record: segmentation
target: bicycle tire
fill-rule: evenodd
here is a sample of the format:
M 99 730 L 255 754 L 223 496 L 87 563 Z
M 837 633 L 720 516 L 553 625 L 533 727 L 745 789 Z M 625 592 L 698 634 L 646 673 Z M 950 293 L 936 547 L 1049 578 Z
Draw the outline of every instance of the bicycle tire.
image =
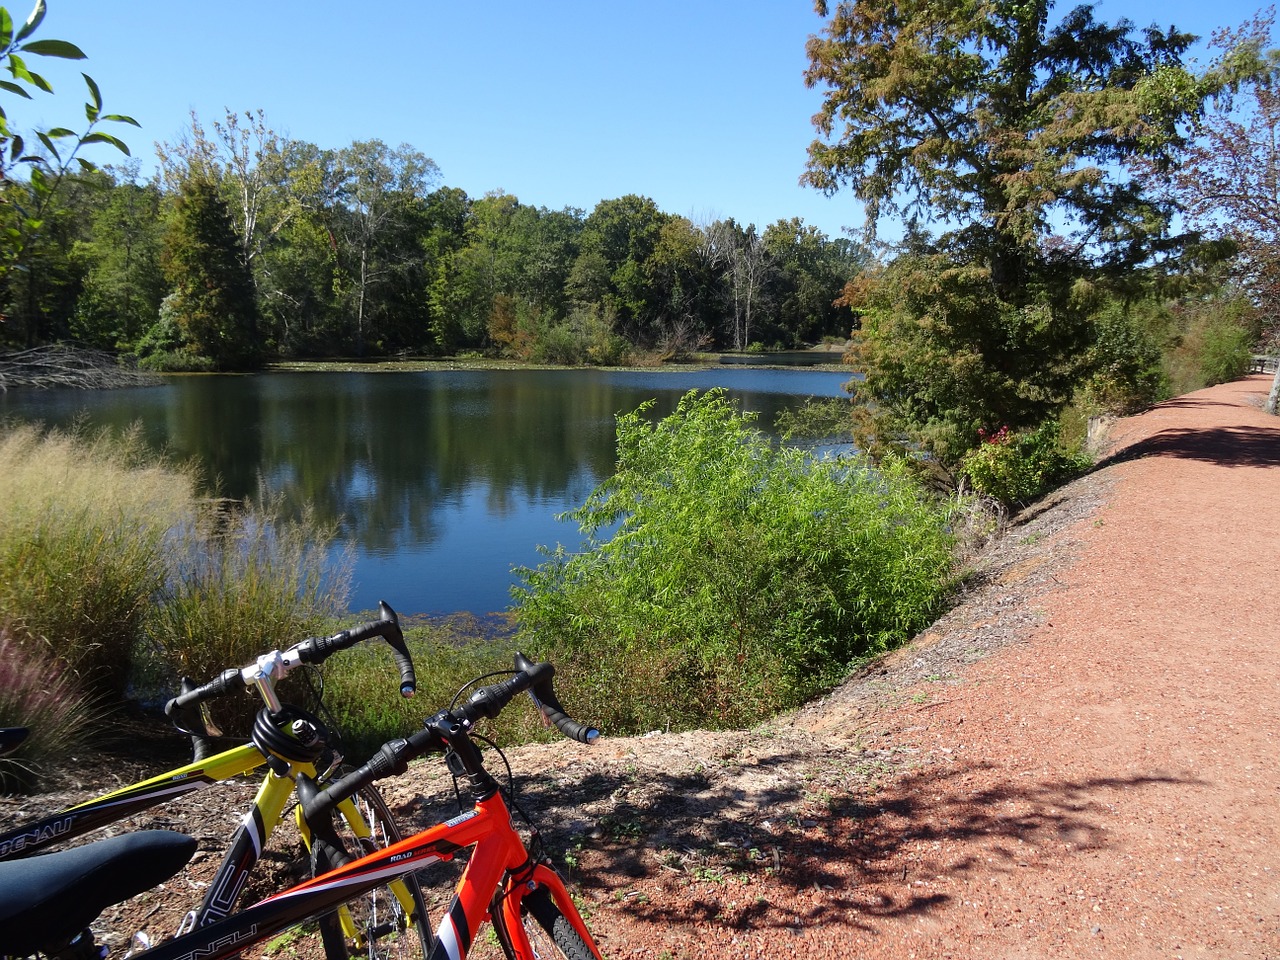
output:
M 541 887 L 522 898 L 521 915 L 525 933 L 536 956 L 544 960 L 559 958 L 563 960 L 600 960 L 599 956 L 582 938 L 571 922 L 566 918 L 545 888 Z M 508 945 L 512 942 L 509 935 L 504 931 L 498 938 L 510 957 L 513 952 Z M 495 920 L 501 915 L 499 910 L 495 915 Z
M 319 926 L 327 960 L 349 960 L 359 956 L 370 960 L 424 960 L 431 955 L 434 939 L 419 882 L 414 874 L 407 875 L 373 889 L 321 918 Z M 370 837 L 358 837 L 343 816 L 338 818 L 337 829 L 349 853 L 358 858 L 401 840 L 402 835 L 388 807 L 376 788 L 369 786 L 358 791 L 352 798 L 371 833 Z M 394 884 L 402 884 L 402 892 L 412 903 L 412 915 L 408 913 L 392 888 Z

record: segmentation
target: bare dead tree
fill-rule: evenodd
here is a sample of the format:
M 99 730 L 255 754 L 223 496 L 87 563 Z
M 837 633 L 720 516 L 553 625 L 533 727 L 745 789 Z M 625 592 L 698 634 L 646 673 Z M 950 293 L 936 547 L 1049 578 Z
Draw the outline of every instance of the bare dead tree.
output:
M 749 346 L 753 323 L 753 311 L 756 307 L 768 267 L 768 252 L 753 225 L 743 228 L 731 219 L 724 221 L 716 221 L 704 230 L 700 254 L 714 267 L 721 270 L 725 279 L 729 306 L 731 310 L 730 340 L 734 350 L 744 350 Z

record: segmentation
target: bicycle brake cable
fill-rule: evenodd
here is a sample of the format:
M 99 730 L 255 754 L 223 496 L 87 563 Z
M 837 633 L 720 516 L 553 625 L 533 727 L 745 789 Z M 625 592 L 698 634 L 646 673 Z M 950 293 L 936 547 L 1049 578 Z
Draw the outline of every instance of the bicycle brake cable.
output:
M 324 679 L 323 672 L 318 665 L 306 664 L 302 674 L 303 680 L 312 701 L 312 710 L 323 721 L 324 727 L 322 733 L 331 757 L 329 774 L 341 763 L 345 754 L 342 734 L 337 721 L 324 700 Z
M 472 738 L 480 740 L 495 751 L 503 763 L 507 773 L 508 785 L 503 790 L 507 804 L 511 810 L 518 814 L 531 831 L 535 842 L 541 844 L 540 832 L 530 816 L 519 803 L 516 794 L 516 787 L 513 770 L 505 754 L 497 744 L 486 736 L 472 733 Z
M 490 738 L 482 734 L 472 732 L 470 737 L 474 740 L 478 740 L 493 750 L 503 762 L 508 778 L 508 785 L 507 789 L 510 799 L 514 799 L 515 782 L 513 772 L 509 762 L 500 747 Z
M 514 773 L 506 755 L 493 740 L 481 734 L 471 733 L 472 738 L 480 740 L 494 751 L 502 761 L 507 773 L 508 783 L 506 787 L 500 787 L 510 810 L 519 815 L 529 829 L 530 837 L 526 846 L 528 855 L 525 864 L 513 871 L 517 876 L 532 869 L 533 864 L 546 858 L 545 846 L 540 831 L 527 812 L 520 805 L 516 797 Z

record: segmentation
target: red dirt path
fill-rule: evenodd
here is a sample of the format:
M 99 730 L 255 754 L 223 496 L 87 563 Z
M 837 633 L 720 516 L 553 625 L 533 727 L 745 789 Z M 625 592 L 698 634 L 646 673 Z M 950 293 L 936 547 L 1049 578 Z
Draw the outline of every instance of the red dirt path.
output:
M 602 900 L 593 923 L 613 957 L 859 957 L 863 958 L 1280 957 L 1280 783 L 1277 779 L 1280 680 L 1280 420 L 1260 411 L 1271 378 L 1257 376 L 1178 398 L 1113 426 L 1106 440 L 1110 458 L 1093 479 L 1102 489 L 1101 505 L 1056 534 L 1050 548 L 1068 551 L 1051 590 L 1007 601 L 1029 605 L 1033 621 L 1021 638 L 958 670 L 958 683 L 924 683 L 861 723 L 861 740 L 918 749 L 920 761 L 863 798 L 834 798 L 826 821 L 807 823 L 822 842 L 786 884 L 755 876 L 741 891 L 716 892 L 701 916 L 693 905 L 707 890 L 635 874 L 615 887 L 641 904 Z M 821 710 L 800 715 L 815 731 L 832 726 Z M 589 864 L 608 876 L 608 861 Z

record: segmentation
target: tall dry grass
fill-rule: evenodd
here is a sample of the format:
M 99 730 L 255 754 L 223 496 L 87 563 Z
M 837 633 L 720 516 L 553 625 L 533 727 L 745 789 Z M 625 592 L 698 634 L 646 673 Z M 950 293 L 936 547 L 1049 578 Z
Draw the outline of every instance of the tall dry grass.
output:
M 345 608 L 350 565 L 334 561 L 329 551 L 335 532 L 306 515 L 295 523 L 278 519 L 271 511 L 241 503 L 204 514 L 198 523 L 173 531 L 168 547 L 170 573 L 147 623 L 147 651 L 171 677 L 187 676 L 199 683 L 211 679 L 229 667 L 243 666 L 269 650 L 282 649 L 309 636 L 327 633 Z M 252 717 L 263 704 L 247 694 L 215 704 L 216 718 L 228 733 L 248 734 Z
M 161 701 L 175 692 L 181 674 L 203 682 L 228 667 L 243 666 L 261 653 L 327 630 L 344 605 L 350 564 L 331 562 L 332 531 L 308 517 L 295 521 L 280 520 L 271 504 L 229 504 L 204 497 L 196 473 L 149 454 L 136 429 L 118 437 L 8 425 L 0 431 L 0 618 L 11 634 L 0 663 L 6 685 L 33 690 L 55 673 L 66 680 L 65 698 L 113 704 L 133 695 Z M 24 707 L 18 697 L 9 724 L 33 727 L 32 748 L 38 752 L 70 731 L 35 731 L 35 727 L 80 722 Z M 246 717 L 257 707 L 246 696 L 232 717 Z M 227 732 L 246 733 L 239 723 Z
M 18 640 L 40 642 L 72 672 L 85 690 L 117 699 L 125 692 L 136 641 L 150 614 L 152 601 L 169 574 L 165 545 L 171 530 L 193 524 L 198 511 L 195 476 L 189 471 L 149 460 L 136 430 L 117 438 L 73 431 L 44 433 L 34 426 L 16 426 L 0 433 L 0 609 Z

